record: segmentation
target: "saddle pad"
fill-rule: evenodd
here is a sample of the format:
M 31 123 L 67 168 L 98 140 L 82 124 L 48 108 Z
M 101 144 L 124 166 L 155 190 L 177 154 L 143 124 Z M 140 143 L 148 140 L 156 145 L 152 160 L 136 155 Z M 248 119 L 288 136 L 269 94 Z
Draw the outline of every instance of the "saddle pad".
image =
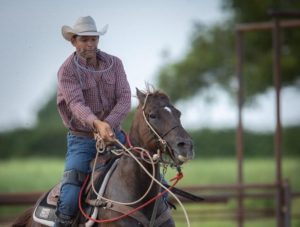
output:
M 47 204 L 55 206 L 57 206 L 57 202 L 60 194 L 61 183 L 58 184 L 51 189 L 47 196 Z
M 58 199 L 60 194 L 60 189 L 61 185 L 59 182 L 57 185 L 53 187 L 53 188 L 43 195 L 37 203 L 35 209 L 33 213 L 33 217 L 34 221 L 42 224 L 48 226 L 54 226 L 55 219 L 56 217 L 55 213 Z M 115 160 L 119 158 L 120 157 L 115 157 L 108 161 L 105 165 L 104 167 L 102 164 L 102 168 L 95 171 L 95 178 L 94 180 L 96 185 L 95 186 L 96 190 L 99 190 L 105 176 L 111 167 Z M 91 182 L 89 182 L 85 189 L 85 194 L 88 198 L 93 199 L 97 196 L 95 194 L 91 188 Z M 94 208 L 87 204 L 85 204 L 84 207 L 87 212 L 88 213 L 92 213 L 93 209 Z
M 48 226 L 54 226 L 55 218 L 56 218 L 55 214 L 56 206 L 49 204 L 48 205 L 47 198 L 48 196 L 51 191 L 51 189 L 49 192 L 45 193 L 37 203 L 36 207 L 33 213 L 33 217 L 34 221 L 42 224 Z

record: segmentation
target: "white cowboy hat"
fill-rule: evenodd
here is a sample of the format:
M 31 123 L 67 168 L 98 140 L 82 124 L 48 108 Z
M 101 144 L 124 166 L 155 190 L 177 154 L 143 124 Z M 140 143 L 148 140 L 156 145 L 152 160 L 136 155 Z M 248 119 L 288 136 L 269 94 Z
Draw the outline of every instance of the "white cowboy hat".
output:
M 65 39 L 69 41 L 71 40 L 71 39 L 74 35 L 87 36 L 98 36 L 103 35 L 107 32 L 108 26 L 109 25 L 105 25 L 102 29 L 103 30 L 97 31 L 97 29 L 96 24 L 93 18 L 89 16 L 85 16 L 87 17 L 82 17 L 78 18 L 73 28 L 69 26 L 64 25 L 63 27 L 62 25 L 62 34 Z

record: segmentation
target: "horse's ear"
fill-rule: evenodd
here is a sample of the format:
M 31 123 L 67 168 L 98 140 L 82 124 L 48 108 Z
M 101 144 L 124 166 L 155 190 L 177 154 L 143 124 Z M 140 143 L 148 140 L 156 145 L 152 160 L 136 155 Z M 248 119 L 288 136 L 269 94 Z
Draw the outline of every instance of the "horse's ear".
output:
M 140 104 L 144 104 L 145 98 L 146 96 L 147 95 L 142 92 L 137 88 L 136 89 L 136 94 L 138 99 L 140 103 Z

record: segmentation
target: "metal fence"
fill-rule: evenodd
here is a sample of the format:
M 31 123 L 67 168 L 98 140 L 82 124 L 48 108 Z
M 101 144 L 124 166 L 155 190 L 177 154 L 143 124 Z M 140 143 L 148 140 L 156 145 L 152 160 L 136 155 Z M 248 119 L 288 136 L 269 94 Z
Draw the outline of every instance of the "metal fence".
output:
M 293 17 L 300 17 L 300 11 L 274 11 L 269 14 L 273 18 L 272 22 L 241 24 L 236 25 L 236 57 L 237 59 L 236 72 L 239 83 L 238 96 L 238 121 L 236 137 L 237 177 L 237 183 L 225 185 L 205 185 L 189 187 L 183 189 L 202 196 L 206 199 L 202 203 L 221 203 L 225 204 L 232 200 L 237 201 L 237 207 L 232 209 L 194 210 L 189 212 L 191 219 L 208 220 L 229 219 L 236 220 L 238 227 L 243 227 L 245 220 L 268 217 L 276 219 L 277 227 L 291 227 L 291 218 L 300 218 L 300 213 L 291 213 L 291 208 L 292 200 L 296 198 L 300 198 L 300 192 L 295 192 L 291 190 L 289 182 L 282 179 L 282 152 L 281 148 L 282 140 L 282 133 L 280 105 L 281 75 L 281 58 L 280 33 L 282 29 L 300 27 L 300 19 L 281 20 L 286 16 Z M 273 43 L 273 69 L 274 85 L 276 93 L 276 131 L 274 136 L 275 158 L 275 164 L 276 178 L 272 184 L 244 184 L 243 161 L 244 148 L 243 133 L 243 122 L 242 118 L 243 96 L 243 50 L 246 46 L 243 42 L 243 37 L 246 32 L 257 32 L 260 31 L 271 31 Z M 42 192 L 36 192 L 34 193 L 0 193 L 0 206 L 19 205 L 25 205 L 34 204 Z M 263 199 L 269 199 L 275 201 L 275 207 L 272 209 L 268 208 L 250 209 L 246 208 L 244 203 L 246 199 L 256 200 Z M 182 199 L 184 203 L 192 203 L 183 198 Z M 174 215 L 179 215 L 177 218 L 181 219 L 179 212 Z
M 201 222 L 214 220 L 215 221 L 220 221 L 229 220 L 234 221 L 239 220 L 241 215 L 243 221 L 250 220 L 255 220 L 267 218 L 276 219 L 276 209 L 268 207 L 254 208 L 245 208 L 241 211 L 239 207 L 230 209 L 227 205 L 232 201 L 237 201 L 241 198 L 239 193 L 241 189 L 243 190 L 242 199 L 255 201 L 264 199 L 273 200 L 276 198 L 277 194 L 276 192 L 278 185 L 274 184 L 245 184 L 241 185 L 237 184 L 224 184 L 222 185 L 204 185 L 200 186 L 198 185 L 180 188 L 184 190 L 203 197 L 205 201 L 197 202 L 199 204 L 193 207 L 193 209 L 188 211 L 189 217 L 191 221 L 201 221 Z M 43 192 L 25 192 L 21 193 L 0 193 L 0 206 L 30 206 L 34 205 Z M 300 198 L 300 193 L 292 192 L 288 181 L 285 181 L 282 185 L 284 193 L 284 202 L 283 206 L 284 220 L 283 219 L 284 226 L 290 226 L 291 219 L 300 219 L 300 213 L 291 212 L 291 204 L 293 199 Z M 183 222 L 185 219 L 182 212 L 178 211 L 173 213 L 175 219 Z M 228 207 L 226 207 L 216 209 L 208 208 L 203 204 L 221 204 Z M 8 223 L 16 217 L 12 214 L 11 216 L 0 220 L 0 223 Z M 195 203 L 182 197 L 178 197 L 185 205 Z M 175 199 L 170 201 L 176 204 Z
M 283 181 L 282 174 L 282 135 L 281 112 L 281 70 L 281 33 L 282 29 L 290 29 L 300 27 L 300 19 L 290 19 L 291 18 L 300 18 L 300 10 L 285 10 L 283 11 L 270 11 L 269 14 L 272 18 L 272 22 L 265 22 L 242 24 L 238 24 L 236 27 L 236 56 L 237 62 L 236 67 L 236 71 L 238 82 L 238 124 L 236 132 L 236 141 L 238 170 L 238 177 L 237 181 L 239 185 L 244 185 L 243 163 L 244 145 L 242 112 L 244 100 L 243 68 L 244 62 L 243 56 L 244 54 L 244 50 L 247 46 L 244 42 L 244 34 L 250 32 L 271 31 L 272 37 L 273 61 L 273 77 L 275 92 L 275 102 L 276 110 L 275 114 L 276 118 L 276 129 L 274 137 L 274 150 L 276 178 L 274 183 L 276 206 L 276 221 L 277 227 L 290 227 L 290 222 L 287 216 L 288 216 L 290 204 L 286 200 L 287 187 L 289 187 L 287 182 Z M 238 191 L 238 206 L 239 214 L 237 218 L 238 227 L 242 227 L 244 222 L 244 189 L 242 186 Z M 286 17 L 290 18 L 287 20 Z

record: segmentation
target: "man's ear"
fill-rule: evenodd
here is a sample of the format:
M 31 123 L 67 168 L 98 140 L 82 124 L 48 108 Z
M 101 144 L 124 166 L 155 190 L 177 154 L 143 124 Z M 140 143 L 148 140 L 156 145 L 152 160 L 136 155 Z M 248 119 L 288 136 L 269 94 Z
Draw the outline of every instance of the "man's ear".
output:
M 76 36 L 72 36 L 70 42 L 71 42 L 74 47 L 76 43 Z

